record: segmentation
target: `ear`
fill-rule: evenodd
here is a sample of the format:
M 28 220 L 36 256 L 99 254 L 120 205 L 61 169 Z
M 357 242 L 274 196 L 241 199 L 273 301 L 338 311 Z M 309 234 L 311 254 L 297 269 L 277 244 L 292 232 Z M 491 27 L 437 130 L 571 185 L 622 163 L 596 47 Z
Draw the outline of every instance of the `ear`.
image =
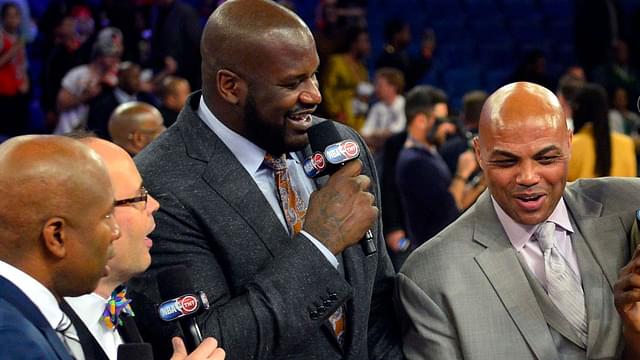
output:
M 68 236 L 66 229 L 68 226 L 66 223 L 65 219 L 58 217 L 54 217 L 47 220 L 45 223 L 41 234 L 46 248 L 53 256 L 60 258 L 65 258 L 67 250 L 66 248 Z
M 216 75 L 217 88 L 220 95 L 223 99 L 232 104 L 239 104 L 243 98 L 246 92 L 246 83 L 238 74 L 226 69 L 222 69 L 217 72 Z
M 478 136 L 475 136 L 473 139 L 473 145 L 474 151 L 476 158 L 476 160 L 482 170 L 484 170 L 483 162 L 481 161 L 481 157 L 479 140 Z
M 142 150 L 147 144 L 147 140 L 144 134 L 136 130 L 131 134 L 130 145 L 138 152 Z
M 567 146 L 568 156 L 569 160 L 571 158 L 572 150 L 571 151 L 572 146 L 573 130 L 569 129 L 567 129 L 568 134 L 567 139 L 568 143 Z

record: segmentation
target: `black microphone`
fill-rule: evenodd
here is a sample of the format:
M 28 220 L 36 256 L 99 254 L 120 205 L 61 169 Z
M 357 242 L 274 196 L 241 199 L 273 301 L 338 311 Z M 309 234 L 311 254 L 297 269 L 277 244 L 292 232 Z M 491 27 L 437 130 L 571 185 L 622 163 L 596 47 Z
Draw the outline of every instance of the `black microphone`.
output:
M 126 343 L 118 346 L 117 351 L 117 359 L 120 360 L 134 359 L 139 360 L 154 360 L 151 344 L 147 343 Z
M 339 133 L 333 121 L 328 120 L 319 123 L 309 128 L 307 132 L 310 145 L 314 154 L 305 161 L 303 166 L 307 175 L 311 177 L 315 177 L 333 174 L 335 172 L 347 162 L 359 157 L 360 153 L 360 148 L 357 141 L 353 139 L 345 138 Z M 362 249 L 366 255 L 371 255 L 377 252 L 376 246 L 372 232 L 369 229 L 361 241 Z M 321 162 L 322 166 L 317 165 Z
M 160 272 L 157 277 L 158 288 L 162 302 L 158 307 L 158 312 L 161 319 L 168 322 L 177 320 L 184 336 L 184 340 L 186 348 L 189 353 L 196 349 L 198 345 L 202 342 L 202 335 L 196 320 L 196 315 L 210 307 L 206 296 L 202 291 L 196 292 L 189 272 L 185 265 L 176 265 L 168 268 Z

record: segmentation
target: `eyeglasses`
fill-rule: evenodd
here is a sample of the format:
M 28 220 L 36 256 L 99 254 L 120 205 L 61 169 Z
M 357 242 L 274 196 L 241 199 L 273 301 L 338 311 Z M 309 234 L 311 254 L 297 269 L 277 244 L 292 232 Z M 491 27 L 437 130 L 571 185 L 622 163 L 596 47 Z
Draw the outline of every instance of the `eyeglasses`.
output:
M 148 192 L 143 185 L 140 189 L 140 192 L 142 194 L 138 196 L 114 201 L 114 206 L 123 206 L 128 205 L 133 203 L 144 202 L 144 206 L 143 209 L 145 209 L 147 204 L 148 196 Z

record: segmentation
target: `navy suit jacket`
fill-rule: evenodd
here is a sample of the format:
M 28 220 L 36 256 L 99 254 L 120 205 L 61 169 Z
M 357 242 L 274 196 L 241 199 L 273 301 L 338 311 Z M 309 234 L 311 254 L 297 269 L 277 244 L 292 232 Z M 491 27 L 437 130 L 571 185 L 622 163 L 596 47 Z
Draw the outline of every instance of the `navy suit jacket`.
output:
M 0 359 L 6 360 L 15 359 L 48 359 L 73 360 L 58 336 L 44 316 L 31 300 L 18 288 L 6 279 L 0 276 L 0 345 Z
M 375 255 L 366 256 L 359 245 L 353 246 L 341 252 L 344 276 L 332 266 L 315 246 L 300 233 L 292 239 L 283 227 L 254 181 L 226 146 L 197 115 L 196 111 L 200 97 L 200 92 L 193 94 L 173 126 L 136 156 L 136 161 L 148 189 L 161 205 L 156 217 L 157 226 L 153 234 L 152 264 L 147 274 L 129 286 L 137 321 L 144 323 L 140 330 L 150 336 L 155 350 L 159 350 L 158 343 L 170 344 L 171 332 L 163 333 L 153 304 L 159 302 L 155 273 L 172 265 L 185 264 L 191 268 L 195 288 L 206 292 L 213 309 L 197 317 L 204 336 L 215 336 L 227 353 L 235 359 L 400 359 L 399 333 L 396 329 L 391 294 L 394 278 L 393 270 L 385 249 L 380 218 L 372 227 L 378 250 Z M 336 124 L 339 132 L 358 141 L 362 149 L 363 173 L 372 178 L 371 190 L 379 206 L 380 196 L 373 158 L 359 136 L 352 129 Z M 347 320 L 344 348 L 337 342 L 327 319 L 340 305 L 347 305 Z M 308 146 L 302 156 L 309 156 L 311 151 Z M 328 178 L 319 179 L 318 187 Z

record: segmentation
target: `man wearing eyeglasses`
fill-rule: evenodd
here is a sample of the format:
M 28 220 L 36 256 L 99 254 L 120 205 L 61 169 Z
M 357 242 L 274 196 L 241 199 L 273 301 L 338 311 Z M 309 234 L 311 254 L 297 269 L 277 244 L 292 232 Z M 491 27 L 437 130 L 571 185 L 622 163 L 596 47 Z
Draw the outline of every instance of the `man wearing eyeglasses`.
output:
M 130 307 L 123 284 L 133 276 L 142 273 L 149 267 L 151 260 L 149 252 L 153 242 L 146 236 L 156 227 L 153 216 L 160 204 L 144 189 L 141 177 L 131 157 L 119 146 L 98 138 L 84 138 L 80 140 L 98 153 L 106 165 L 114 190 L 115 218 L 121 230 L 121 238 L 113 245 L 114 255 L 107 264 L 109 271 L 108 275 L 100 279 L 97 287 L 92 293 L 73 298 L 65 298 L 68 304 L 62 304 L 63 309 L 76 325 L 86 359 L 105 359 L 115 360 L 117 356 L 117 349 L 120 344 L 143 342 L 133 319 L 134 315 Z M 224 359 L 224 352 L 220 349 L 216 349 L 217 344 L 213 339 L 209 339 L 187 359 L 203 358 Z M 174 339 L 174 355 L 171 359 L 182 359 L 185 354 L 184 347 L 179 339 Z M 80 320 L 86 327 L 77 325 Z

